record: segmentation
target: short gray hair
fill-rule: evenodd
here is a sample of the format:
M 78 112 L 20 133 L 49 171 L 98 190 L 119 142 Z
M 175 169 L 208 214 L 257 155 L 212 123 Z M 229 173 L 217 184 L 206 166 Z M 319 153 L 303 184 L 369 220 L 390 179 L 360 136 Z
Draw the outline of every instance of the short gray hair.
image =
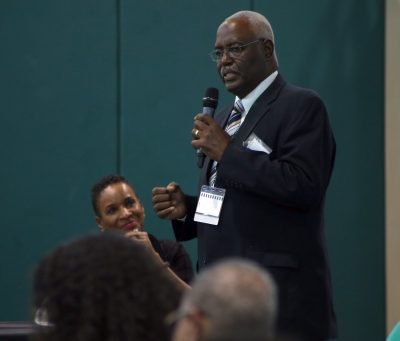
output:
M 275 45 L 274 35 L 272 27 L 270 23 L 266 17 L 261 14 L 257 12 L 251 11 L 239 11 L 230 16 L 226 18 L 224 22 L 234 19 L 242 18 L 246 19 L 252 29 L 257 37 L 263 39 L 267 39 L 272 41 L 274 46 L 274 58 L 277 64 L 278 62 Z
M 274 333 L 277 310 L 277 291 L 274 281 L 268 272 L 253 262 L 241 259 L 231 259 L 221 261 L 201 272 L 196 279 L 191 290 L 187 292 L 183 299 L 181 307 L 185 310 L 194 307 L 198 309 L 210 319 L 209 335 L 205 336 L 205 340 L 210 341 L 218 340 L 223 341 L 228 340 L 232 341 L 241 340 L 266 340 Z

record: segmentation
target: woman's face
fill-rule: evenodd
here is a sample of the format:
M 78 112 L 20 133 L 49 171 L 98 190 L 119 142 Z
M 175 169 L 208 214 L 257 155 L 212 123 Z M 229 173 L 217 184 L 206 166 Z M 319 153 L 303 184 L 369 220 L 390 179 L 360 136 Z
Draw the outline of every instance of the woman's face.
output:
M 100 193 L 97 204 L 99 216 L 96 216 L 96 224 L 102 229 L 114 229 L 126 232 L 137 229 L 141 230 L 144 224 L 144 208 L 133 189 L 127 184 L 122 182 L 109 185 Z

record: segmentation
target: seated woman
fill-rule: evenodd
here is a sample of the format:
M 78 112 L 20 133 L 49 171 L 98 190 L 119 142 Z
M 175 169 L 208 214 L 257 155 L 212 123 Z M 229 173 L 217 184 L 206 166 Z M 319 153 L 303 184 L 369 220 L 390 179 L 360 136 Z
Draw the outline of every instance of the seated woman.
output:
M 94 341 L 123 340 L 159 341 L 169 339 L 169 332 L 165 324 L 165 318 L 177 307 L 182 293 L 166 268 L 151 255 L 151 251 L 140 242 L 132 241 L 115 232 L 106 232 L 101 234 L 93 234 L 85 236 L 62 245 L 41 260 L 34 274 L 33 285 L 33 297 L 36 314 L 35 322 L 41 326 L 35 340 L 67 341 L 76 340 Z
M 109 229 L 122 231 L 129 238 L 141 241 L 154 251 L 154 255 L 163 261 L 168 263 L 171 270 L 182 280 L 186 283 L 189 283 L 193 277 L 193 273 L 192 264 L 189 256 L 181 244 L 175 241 L 167 240 L 157 240 L 153 235 L 149 234 L 143 230 L 145 216 L 144 212 L 144 208 L 139 198 L 132 187 L 124 177 L 116 175 L 109 175 L 99 180 L 92 188 L 92 204 L 96 218 L 96 223 L 102 231 Z

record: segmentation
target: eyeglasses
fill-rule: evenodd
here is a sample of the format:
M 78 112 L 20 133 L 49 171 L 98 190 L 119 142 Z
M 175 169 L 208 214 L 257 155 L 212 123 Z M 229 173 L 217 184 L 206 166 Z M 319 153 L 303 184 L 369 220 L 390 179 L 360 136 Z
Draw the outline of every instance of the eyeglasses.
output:
M 41 307 L 36 310 L 34 320 L 35 324 L 44 327 L 52 327 L 53 325 L 49 320 L 48 314 L 46 309 L 42 307 Z
M 252 44 L 263 41 L 263 39 L 258 39 L 242 45 L 234 44 L 229 46 L 222 49 L 216 49 L 210 52 L 209 55 L 213 62 L 218 62 L 222 59 L 225 52 L 229 54 L 230 57 L 235 58 L 239 58 L 240 56 L 247 47 Z
M 208 315 L 198 308 L 181 307 L 176 310 L 171 312 L 166 316 L 164 320 L 164 324 L 169 328 L 175 328 L 176 324 L 181 320 L 185 318 L 188 318 L 194 321 L 197 320 L 192 318 L 197 315 L 197 316 L 201 315 L 202 316 L 206 316 Z

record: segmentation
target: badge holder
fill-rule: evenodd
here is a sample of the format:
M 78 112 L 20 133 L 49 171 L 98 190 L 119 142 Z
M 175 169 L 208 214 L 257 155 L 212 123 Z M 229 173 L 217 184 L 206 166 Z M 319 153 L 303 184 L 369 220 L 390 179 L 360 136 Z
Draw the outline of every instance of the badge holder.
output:
M 225 189 L 207 186 L 203 185 L 200 194 L 194 218 L 194 221 L 213 225 L 217 225 L 219 220 L 221 210 L 225 194 Z

